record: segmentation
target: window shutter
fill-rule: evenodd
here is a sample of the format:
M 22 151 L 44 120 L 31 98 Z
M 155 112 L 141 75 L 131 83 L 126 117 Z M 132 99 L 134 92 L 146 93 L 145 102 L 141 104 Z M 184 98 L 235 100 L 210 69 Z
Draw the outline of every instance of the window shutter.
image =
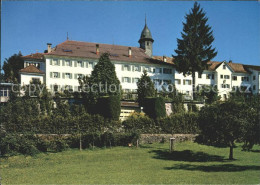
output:
M 72 73 L 70 73 L 70 79 L 72 79 Z
M 86 68 L 88 68 L 88 62 L 86 60 L 85 64 L 86 62 Z
M 128 67 L 128 71 L 131 71 L 131 66 L 129 65 Z
M 77 79 L 77 74 L 74 74 L 74 78 Z
M 65 66 L 65 60 L 62 60 L 62 65 Z
M 86 62 L 82 61 L 82 66 L 80 67 L 84 68 L 84 63 Z
M 74 61 L 74 67 L 77 67 L 77 61 Z
M 124 71 L 124 65 L 122 65 L 122 71 Z
M 60 78 L 60 73 L 58 73 L 58 78 Z
M 185 85 L 185 80 L 183 80 L 183 85 Z
M 124 77 L 122 77 L 122 82 L 124 82 Z
M 50 73 L 50 78 L 54 77 L 53 76 L 53 73 L 51 71 Z
M 52 59 L 50 59 L 50 65 L 52 65 Z
M 65 79 L 65 73 L 62 73 L 62 78 Z
M 132 66 L 132 71 L 136 70 L 135 69 L 135 66 Z

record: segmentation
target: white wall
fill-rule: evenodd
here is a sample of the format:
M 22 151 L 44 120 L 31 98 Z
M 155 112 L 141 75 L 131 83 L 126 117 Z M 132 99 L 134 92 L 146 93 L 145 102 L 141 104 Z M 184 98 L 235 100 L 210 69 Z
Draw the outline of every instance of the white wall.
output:
M 90 61 L 96 64 L 99 60 L 93 60 L 87 59 L 82 60 L 80 59 L 76 60 L 70 59 L 72 66 L 63 66 L 63 62 L 67 58 L 59 58 L 59 65 L 50 65 L 52 59 L 47 57 L 46 62 L 46 84 L 49 89 L 51 89 L 51 86 L 55 84 L 59 85 L 61 87 L 67 85 L 71 85 L 75 91 L 77 86 L 79 86 L 78 79 L 75 78 L 75 74 L 79 73 L 85 75 L 90 75 L 93 69 L 90 65 Z M 140 78 L 143 73 L 144 69 L 148 68 L 148 74 L 152 79 L 171 80 L 172 83 L 174 83 L 174 71 L 173 67 L 165 65 L 157 65 L 134 63 L 129 64 L 124 62 L 112 61 L 114 63 L 118 79 L 120 80 L 123 91 L 125 89 L 132 91 L 136 90 L 137 86 L 133 79 L 136 78 Z M 65 78 L 64 80 L 62 73 L 72 73 L 72 79 Z M 173 72 L 170 74 L 163 74 L 163 68 L 170 68 Z M 75 67 L 75 64 L 78 60 L 83 61 L 84 65 L 83 67 L 78 67 L 80 66 Z M 51 72 L 53 76 L 54 71 L 60 74 L 59 78 L 55 78 L 51 77 Z M 140 67 L 140 71 L 135 71 L 134 68 L 136 66 Z M 129 81 L 122 81 L 125 77 L 129 78 Z M 161 68 L 162 73 L 159 73 L 159 68 Z M 149 73 L 149 67 L 151 71 Z M 155 69 L 155 72 L 152 71 Z
M 44 79 L 43 75 L 26 74 L 20 74 L 21 80 L 21 84 L 22 86 L 30 84 L 30 82 L 31 82 L 33 78 L 35 78 L 39 79 L 42 84 L 44 83 Z

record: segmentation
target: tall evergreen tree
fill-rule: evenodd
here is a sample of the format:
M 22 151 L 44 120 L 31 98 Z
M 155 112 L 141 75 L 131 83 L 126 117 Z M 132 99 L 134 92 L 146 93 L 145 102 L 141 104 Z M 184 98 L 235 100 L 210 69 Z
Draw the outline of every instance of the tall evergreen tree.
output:
M 150 77 L 148 76 L 146 71 L 144 71 L 140 79 L 138 80 L 137 85 L 138 89 L 137 90 L 138 98 L 137 100 L 140 106 L 143 106 L 144 104 L 144 99 L 147 97 L 154 97 L 156 95 L 156 91 L 153 83 Z
M 98 96 L 117 95 L 121 94 L 120 93 L 120 83 L 119 79 L 118 79 L 115 71 L 115 67 L 110 60 L 109 55 L 108 53 L 105 53 L 100 56 L 99 61 L 95 66 L 94 69 L 91 74 L 90 80 L 92 84 L 98 84 L 99 87 L 93 87 L 97 93 Z
M 5 80 L 10 81 L 16 83 L 18 83 L 19 75 L 19 70 L 23 68 L 24 68 L 24 60 L 23 60 L 21 52 L 17 53 L 19 54 L 15 54 L 10 57 L 7 59 L 5 59 L 3 66 Z
M 181 72 L 185 75 L 192 75 L 193 92 L 195 92 L 195 72 L 201 73 L 209 67 L 208 62 L 218 54 L 211 45 L 214 40 L 213 33 L 210 26 L 207 24 L 208 18 L 205 16 L 206 14 L 197 2 L 195 2 L 193 7 L 189 13 L 185 17 L 186 21 L 183 25 L 182 39 L 177 39 L 178 44 L 178 48 L 175 50 L 176 56 L 173 55 L 177 71 Z M 195 99 L 195 93 L 193 93 L 193 99 Z

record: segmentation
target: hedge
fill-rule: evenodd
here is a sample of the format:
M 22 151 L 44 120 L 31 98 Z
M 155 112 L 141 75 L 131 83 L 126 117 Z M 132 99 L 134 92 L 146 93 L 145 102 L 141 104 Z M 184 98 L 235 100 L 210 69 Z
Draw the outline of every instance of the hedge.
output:
M 102 115 L 105 119 L 106 118 L 114 120 L 118 120 L 120 115 L 121 109 L 120 101 L 120 97 L 118 96 L 103 96 L 105 97 L 100 97 L 97 102 L 97 106 L 96 107 L 98 114 Z
M 165 101 L 163 97 L 156 97 L 154 98 L 145 98 L 144 101 L 144 111 L 150 118 L 155 119 L 162 118 L 166 116 L 165 103 Z

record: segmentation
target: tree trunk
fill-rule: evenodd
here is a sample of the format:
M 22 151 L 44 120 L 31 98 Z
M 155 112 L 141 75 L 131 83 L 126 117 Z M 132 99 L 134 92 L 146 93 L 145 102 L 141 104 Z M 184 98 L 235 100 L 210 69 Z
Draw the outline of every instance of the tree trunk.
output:
M 196 96 L 195 91 L 196 91 L 195 86 L 195 72 L 192 72 L 192 96 L 193 100 L 196 100 Z
M 229 147 L 230 147 L 229 160 L 233 160 L 234 159 L 233 156 L 233 144 L 234 146 L 233 142 L 230 142 Z

